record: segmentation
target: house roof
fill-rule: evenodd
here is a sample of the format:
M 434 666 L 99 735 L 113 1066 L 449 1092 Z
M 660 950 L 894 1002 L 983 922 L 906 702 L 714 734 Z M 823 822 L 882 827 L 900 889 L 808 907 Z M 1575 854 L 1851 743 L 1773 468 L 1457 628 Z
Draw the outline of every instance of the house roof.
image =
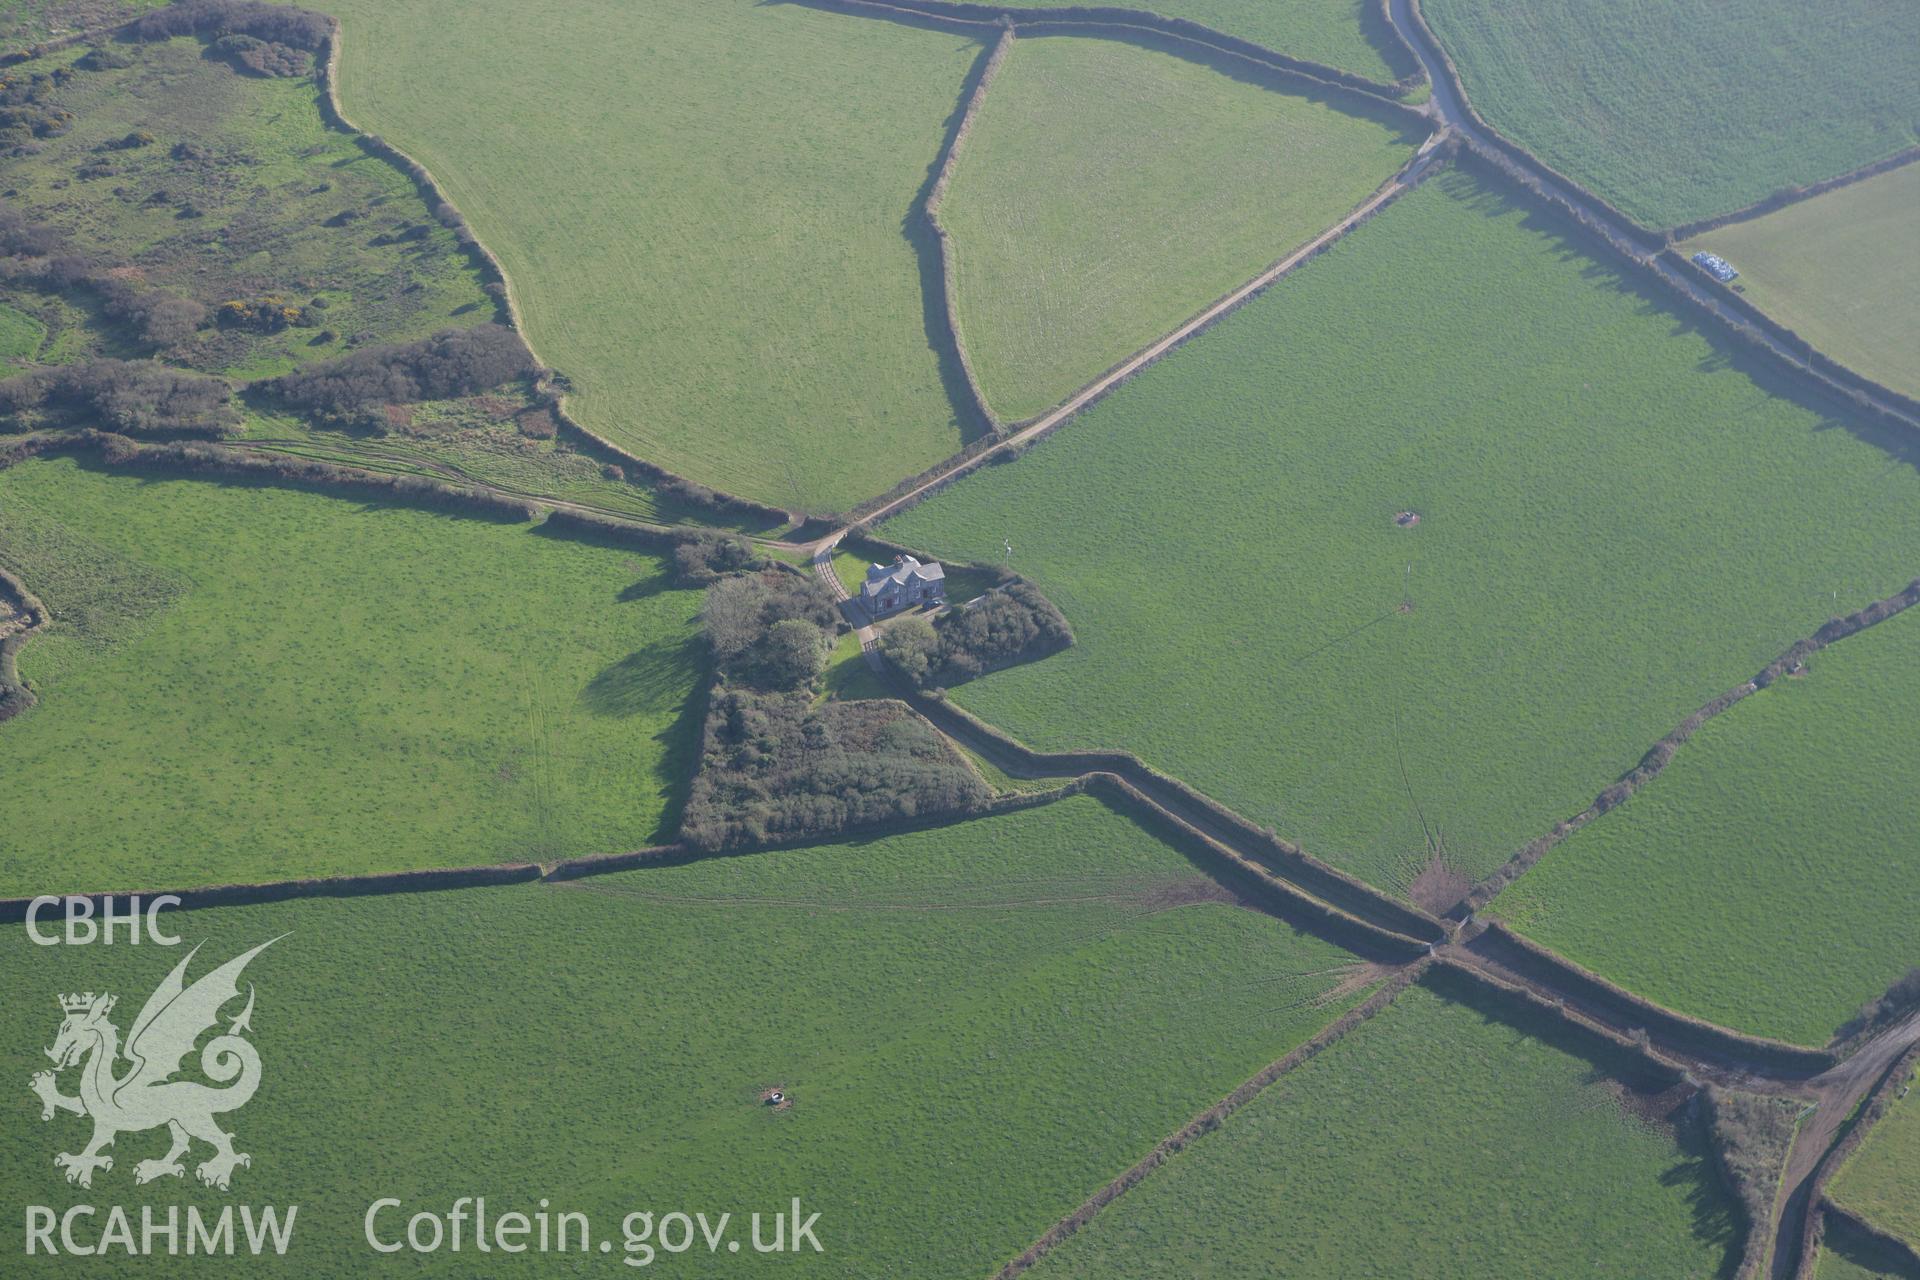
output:
M 915 580 L 930 583 L 944 580 L 944 569 L 938 562 L 923 563 L 910 555 L 902 555 L 889 565 L 873 564 L 869 566 L 862 592 L 872 593 L 890 586 L 901 586 Z

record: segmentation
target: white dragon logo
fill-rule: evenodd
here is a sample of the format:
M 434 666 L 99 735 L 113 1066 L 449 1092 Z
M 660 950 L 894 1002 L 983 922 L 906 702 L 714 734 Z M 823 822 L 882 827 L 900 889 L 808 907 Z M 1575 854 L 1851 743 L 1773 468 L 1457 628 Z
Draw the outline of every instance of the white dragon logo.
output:
M 216 1025 L 221 1007 L 238 996 L 238 977 L 246 965 L 277 938 L 247 951 L 186 987 L 183 975 L 200 947 L 196 946 L 152 993 L 134 1022 L 123 1053 L 132 1068 L 116 1078 L 114 1066 L 122 1055 L 118 1028 L 107 1019 L 117 1000 L 113 995 L 88 992 L 59 998 L 65 1016 L 53 1046 L 45 1051 L 57 1066 L 34 1074 L 29 1085 L 42 1102 L 41 1120 L 50 1121 L 58 1110 L 92 1117 L 95 1127 L 91 1140 L 80 1154 L 60 1153 L 53 1158 L 68 1182 L 91 1188 L 94 1170 L 111 1171 L 114 1161 L 101 1153 L 120 1133 L 168 1126 L 173 1144 L 164 1158 L 143 1160 L 135 1166 L 135 1181 L 142 1184 L 163 1176 L 185 1176 L 181 1161 L 194 1137 L 214 1147 L 214 1154 L 195 1169 L 200 1182 L 225 1191 L 236 1166 L 250 1166 L 250 1156 L 234 1150 L 232 1136 L 216 1123 L 214 1115 L 238 1110 L 254 1096 L 262 1076 L 259 1054 L 241 1034 L 249 1030 L 255 997 L 250 983 L 245 1009 L 200 1051 L 200 1070 L 224 1089 L 174 1077 L 202 1034 Z M 55 1073 L 82 1063 L 78 1097 L 59 1094 Z

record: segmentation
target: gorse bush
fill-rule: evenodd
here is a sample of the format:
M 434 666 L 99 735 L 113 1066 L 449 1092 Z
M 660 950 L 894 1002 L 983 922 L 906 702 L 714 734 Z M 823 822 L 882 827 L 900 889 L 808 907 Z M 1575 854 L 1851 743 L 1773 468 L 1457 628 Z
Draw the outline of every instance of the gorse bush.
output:
M 0 144 L 22 144 L 33 138 L 50 138 L 64 134 L 71 126 L 74 116 L 64 108 L 50 104 L 46 100 L 53 90 L 64 85 L 76 75 L 69 68 L 57 68 L 51 72 L 23 73 L 16 69 L 0 70 Z
M 535 371 L 535 362 L 520 336 L 511 329 L 489 324 L 467 329 L 447 329 L 417 342 L 371 347 L 261 383 L 265 393 L 327 421 L 383 428 L 384 418 L 380 411 L 387 404 L 454 398 L 485 391 Z
M 129 322 L 140 340 L 157 347 L 172 346 L 187 340 L 205 319 L 205 309 L 197 301 L 161 290 L 140 288 L 113 273 L 111 267 L 69 250 L 64 234 L 55 228 L 32 222 L 13 209 L 0 209 L 0 270 L 0 276 L 56 291 L 84 288 L 96 295 L 108 316 Z
M 227 433 L 239 420 L 231 405 L 232 390 L 224 380 L 145 361 L 101 359 L 74 365 L 36 369 L 0 383 L 0 422 L 15 430 L 64 425 L 104 428 L 128 436 L 217 435 Z
M 985 783 L 931 727 L 900 703 L 883 701 L 831 702 L 814 709 L 807 693 L 763 693 L 724 687 L 714 695 L 703 731 L 700 765 L 681 826 L 684 840 L 705 849 L 827 836 L 853 828 L 978 809 L 991 797 Z
M 220 37 L 212 43 L 211 50 L 239 70 L 252 74 L 270 77 L 295 77 L 304 75 L 311 69 L 312 57 L 307 51 L 274 41 L 263 40 L 250 35 L 236 33 Z

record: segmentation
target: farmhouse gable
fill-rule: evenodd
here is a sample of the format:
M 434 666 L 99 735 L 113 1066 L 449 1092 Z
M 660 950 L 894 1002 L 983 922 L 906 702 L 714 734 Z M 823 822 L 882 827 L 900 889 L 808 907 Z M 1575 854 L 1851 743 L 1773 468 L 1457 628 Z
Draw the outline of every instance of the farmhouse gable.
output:
M 944 568 L 938 563 L 922 563 L 913 556 L 902 554 L 888 564 L 869 565 L 859 596 L 860 603 L 873 616 L 881 616 L 901 609 L 945 602 Z

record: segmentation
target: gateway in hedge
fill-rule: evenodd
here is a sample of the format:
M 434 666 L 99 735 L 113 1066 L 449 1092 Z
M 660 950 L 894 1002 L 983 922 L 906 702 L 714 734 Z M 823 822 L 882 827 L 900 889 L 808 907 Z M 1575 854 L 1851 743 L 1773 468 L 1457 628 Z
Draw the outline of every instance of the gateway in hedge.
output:
M 870 565 L 860 591 L 859 602 L 872 616 L 879 617 L 903 608 L 944 603 L 944 568 L 938 563 L 922 563 L 911 555 L 901 554 L 888 565 L 874 564 Z

